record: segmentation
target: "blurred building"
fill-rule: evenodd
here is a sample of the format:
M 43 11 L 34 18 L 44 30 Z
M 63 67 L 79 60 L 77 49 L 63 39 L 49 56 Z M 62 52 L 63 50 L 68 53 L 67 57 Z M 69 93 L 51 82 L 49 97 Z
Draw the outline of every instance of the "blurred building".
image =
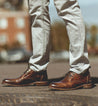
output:
M 27 8 L 27 4 L 26 0 L 22 1 L 24 0 L 1 0 L 0 3 L 0 48 L 4 47 L 5 45 L 10 48 L 16 46 L 21 46 L 27 49 L 27 50 L 31 50 L 32 49 L 31 45 L 31 41 L 30 26 L 30 22 L 29 17 L 30 19 Z
M 28 11 L 28 0 L 0 0 L 0 51 L 2 48 L 6 48 L 17 47 L 21 46 L 25 48 L 27 49 L 25 50 L 32 50 L 31 41 L 30 21 Z M 51 36 L 52 42 L 52 51 L 56 51 L 54 52 L 68 50 L 68 39 L 66 29 L 64 25 L 63 26 L 62 21 L 58 16 L 54 7 L 53 0 L 51 0 L 50 3 L 49 7 L 50 12 L 50 16 L 52 24 Z M 88 49 L 92 54 L 92 50 L 95 54 L 98 54 L 98 34 L 97 25 L 95 29 L 95 27 L 89 28 L 92 26 L 88 27 L 87 25 L 87 32 L 86 30 L 88 45 Z M 92 33 L 95 32 L 97 33 Z M 91 28 L 91 32 L 90 30 Z

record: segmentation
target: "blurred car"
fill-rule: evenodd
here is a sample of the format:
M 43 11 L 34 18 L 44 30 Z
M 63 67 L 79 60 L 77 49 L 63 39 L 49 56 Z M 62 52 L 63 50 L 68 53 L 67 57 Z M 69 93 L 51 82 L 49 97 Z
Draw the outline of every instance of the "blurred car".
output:
M 1 61 L 6 62 L 15 62 L 24 61 L 28 61 L 28 60 L 32 54 L 32 52 L 29 52 L 23 48 L 14 48 L 10 50 L 7 50 L 9 51 L 4 50 L 0 52 L 0 61 L 3 62 Z

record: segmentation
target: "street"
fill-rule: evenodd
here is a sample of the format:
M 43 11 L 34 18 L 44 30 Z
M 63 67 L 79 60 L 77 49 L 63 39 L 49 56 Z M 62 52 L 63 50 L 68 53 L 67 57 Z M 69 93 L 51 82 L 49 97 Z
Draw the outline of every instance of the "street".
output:
M 97 69 L 98 63 L 98 58 L 90 58 L 90 62 L 92 67 L 90 70 L 93 82 L 95 83 L 95 87 L 91 89 L 81 89 L 69 91 L 52 91 L 47 87 L 49 86 L 36 86 L 18 87 L 13 87 L 5 86 L 1 85 L 2 80 L 5 78 L 16 78 L 20 76 L 27 68 L 27 63 L 6 64 L 0 64 L 0 106 L 61 106 L 59 105 L 64 106 L 98 106 L 98 73 Z M 52 81 L 56 81 L 61 79 L 69 69 L 69 63 L 64 61 L 60 61 L 56 62 L 50 62 L 49 66 L 48 67 L 48 77 L 50 82 Z

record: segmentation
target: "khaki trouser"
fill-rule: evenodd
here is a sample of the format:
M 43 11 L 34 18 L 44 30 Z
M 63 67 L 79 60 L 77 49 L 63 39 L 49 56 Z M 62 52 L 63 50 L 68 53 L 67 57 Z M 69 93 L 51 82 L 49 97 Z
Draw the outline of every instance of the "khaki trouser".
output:
M 59 16 L 60 17 L 64 20 L 68 34 L 68 35 L 70 42 L 70 48 L 69 52 L 70 58 L 70 71 L 71 71 L 75 72 L 79 74 L 85 71 L 89 68 L 90 68 L 90 64 L 89 64 L 87 48 L 86 41 L 85 32 L 85 28 L 81 14 L 80 8 L 77 0 L 54 0 L 55 5 Z M 32 33 L 33 51 L 33 55 L 31 56 L 29 61 L 30 67 L 32 70 L 37 71 L 46 70 L 49 63 L 50 42 L 50 21 L 48 8 L 49 2 L 49 0 L 29 0 L 29 13 L 31 17 L 32 21 L 32 25 L 31 27 Z

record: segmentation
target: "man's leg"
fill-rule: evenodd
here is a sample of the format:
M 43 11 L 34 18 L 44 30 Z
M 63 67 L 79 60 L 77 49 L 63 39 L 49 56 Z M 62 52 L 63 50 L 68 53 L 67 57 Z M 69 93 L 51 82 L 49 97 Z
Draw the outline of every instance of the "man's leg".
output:
M 50 84 L 50 88 L 52 89 L 65 90 L 76 89 L 82 87 L 87 88 L 91 88 L 92 86 L 91 81 L 90 74 L 88 70 L 89 70 L 90 66 L 88 58 L 88 55 L 86 42 L 85 31 L 85 27 L 82 18 L 80 8 L 78 4 L 77 0 L 53 0 L 55 1 L 55 5 L 57 9 L 58 13 L 58 14 L 64 21 L 66 25 L 66 27 L 68 34 L 70 42 L 70 48 L 69 52 L 70 58 L 70 72 L 68 72 L 66 76 L 62 81 L 55 83 Z
M 66 27 L 68 34 L 70 42 L 70 48 L 69 52 L 70 58 L 70 71 L 77 72 L 75 73 L 79 74 L 88 69 L 89 67 L 90 69 L 90 66 L 88 58 L 87 46 L 86 41 L 85 30 L 85 26 L 83 22 L 83 20 L 81 14 L 80 8 L 78 4 L 77 0 L 64 0 L 58 1 L 60 0 L 55 0 L 55 4 L 57 8 L 58 12 L 58 15 L 65 21 Z M 60 3 L 61 1 L 61 5 Z
M 32 58 L 31 56 L 29 63 L 30 67 L 30 69 L 31 69 L 35 71 L 37 71 L 46 70 L 47 68 L 48 62 L 49 64 L 49 58 L 50 46 L 49 42 L 50 44 L 50 20 L 49 16 L 48 7 L 49 1 L 47 0 L 29 0 L 29 13 L 31 17 L 32 24 L 31 28 L 32 34 L 33 52 Z
M 46 85 L 48 84 L 47 77 L 47 71 L 46 71 L 48 63 L 49 63 L 49 53 L 50 49 L 49 45 L 50 41 L 50 21 L 48 11 L 48 7 L 49 1 L 47 0 L 29 0 L 29 12 L 31 17 L 32 23 L 31 29 L 32 31 L 32 35 L 33 51 L 33 55 L 30 59 L 29 64 L 29 69 L 21 76 L 15 79 L 4 79 L 2 82 L 2 84 L 5 84 L 13 86 L 18 86 L 35 85 Z

